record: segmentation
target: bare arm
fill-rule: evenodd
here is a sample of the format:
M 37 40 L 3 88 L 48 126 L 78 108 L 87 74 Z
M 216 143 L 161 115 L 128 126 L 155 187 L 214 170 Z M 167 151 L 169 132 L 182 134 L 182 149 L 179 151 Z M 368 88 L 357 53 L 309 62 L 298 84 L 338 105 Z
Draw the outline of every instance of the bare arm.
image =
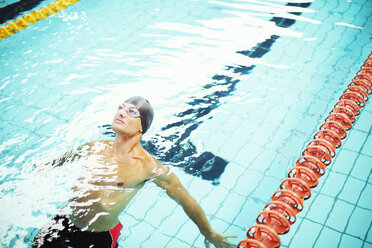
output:
M 48 162 L 44 164 L 35 164 L 34 167 L 37 168 L 44 166 L 44 165 L 54 167 L 60 166 L 67 162 L 71 162 L 79 158 L 84 154 L 84 150 L 88 150 L 92 145 L 94 143 L 86 143 L 86 144 L 79 146 L 76 150 L 72 150 L 63 154 L 62 156 L 58 158 Z
M 206 247 L 210 247 L 209 246 L 208 240 L 216 246 L 214 247 L 226 247 L 231 248 L 236 246 L 226 240 L 227 237 L 236 237 L 234 236 L 230 236 L 219 233 L 213 230 L 206 217 L 204 212 L 200 206 L 197 202 L 187 191 L 181 183 L 177 176 L 170 172 L 168 167 L 158 164 L 156 171 L 157 175 L 155 178 L 154 183 L 158 186 L 165 190 L 169 197 L 176 201 L 178 204 L 182 206 L 185 212 L 190 218 L 198 227 L 201 233 L 205 236 L 206 240 Z

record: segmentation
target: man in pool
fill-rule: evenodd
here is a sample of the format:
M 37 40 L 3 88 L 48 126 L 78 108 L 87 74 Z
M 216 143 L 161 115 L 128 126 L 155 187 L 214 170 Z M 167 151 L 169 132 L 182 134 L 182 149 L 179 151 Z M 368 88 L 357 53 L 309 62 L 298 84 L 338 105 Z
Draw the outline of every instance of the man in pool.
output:
M 61 164 L 78 157 L 84 160 L 83 166 L 86 171 L 83 177 L 79 178 L 79 182 L 73 189 L 73 196 L 68 203 L 54 219 L 40 230 L 34 240 L 32 247 L 51 247 L 55 248 L 62 247 L 116 247 L 122 225 L 119 221 L 118 217 L 138 191 L 144 186 L 147 181 L 151 181 L 164 190 L 174 200 L 183 207 L 184 211 L 197 226 L 205 238 L 205 246 L 209 248 L 211 243 L 218 248 L 231 248 L 236 247 L 226 239 L 235 236 L 222 234 L 212 229 L 203 211 L 197 202 L 187 191 L 176 176 L 164 165 L 143 149 L 140 143 L 142 136 L 149 128 L 153 119 L 153 110 L 149 102 L 142 97 L 136 96 L 127 100 L 120 105 L 113 119 L 112 128 L 116 135 L 114 140 L 97 141 L 84 145 L 75 152 L 65 156 L 57 163 Z M 161 247 L 161 244 L 153 244 L 157 247 Z

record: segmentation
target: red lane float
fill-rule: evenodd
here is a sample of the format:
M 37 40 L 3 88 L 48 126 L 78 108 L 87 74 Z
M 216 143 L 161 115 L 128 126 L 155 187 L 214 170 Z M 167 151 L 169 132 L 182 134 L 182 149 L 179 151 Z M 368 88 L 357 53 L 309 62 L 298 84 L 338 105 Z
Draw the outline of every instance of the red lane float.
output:
M 351 110 L 349 108 L 343 107 L 339 106 L 341 107 L 335 107 L 335 108 L 331 110 L 329 114 L 331 115 L 333 114 L 337 116 L 337 114 L 343 114 L 343 116 L 345 120 L 348 124 L 347 126 L 349 126 L 349 124 L 351 128 L 351 124 L 355 122 L 355 116 Z M 343 126 L 345 126 L 345 124 L 343 122 L 343 120 L 341 120 L 337 122 Z M 333 121 L 331 120 L 330 120 L 328 121 Z M 326 119 L 325 121 L 327 121 Z
M 316 175 L 319 178 L 324 175 L 325 171 L 325 166 L 327 166 L 318 159 L 318 158 L 312 156 L 308 156 L 306 155 L 299 158 L 296 163 L 296 167 L 305 167 L 311 169 Z
M 282 189 L 275 192 L 272 197 L 272 201 L 281 201 L 287 203 L 290 207 L 291 205 L 292 209 L 295 213 L 296 214 L 303 210 L 303 199 L 301 198 L 296 194 L 293 191 L 285 189 Z M 304 167 L 303 167 L 302 168 L 303 169 L 308 169 Z M 296 168 L 301 168 L 300 166 Z
M 335 149 L 332 145 L 332 144 L 325 140 L 321 139 L 313 139 L 313 140 L 309 142 L 307 146 L 320 146 L 324 148 L 329 154 L 332 158 L 335 156 Z
M 279 247 L 280 245 L 280 238 L 276 232 L 273 229 L 266 225 L 261 224 L 257 224 L 253 226 L 247 231 L 247 238 L 256 240 L 263 244 L 263 247 L 269 248 L 274 247 Z
M 345 129 L 344 129 L 342 125 L 337 122 L 331 121 L 327 122 L 326 122 L 321 125 L 320 130 L 329 130 L 333 131 L 342 139 L 346 138 L 347 134 Z
M 272 228 L 276 233 L 280 234 L 284 234 L 288 232 L 291 224 L 286 217 L 280 213 L 275 211 L 269 210 L 264 210 L 264 211 L 260 213 L 256 220 L 257 224 L 264 224 Z
M 266 204 L 263 210 L 256 219 L 256 224 L 247 230 L 247 238 L 243 240 L 238 244 L 238 248 L 272 248 L 280 246 L 280 239 L 278 234 L 284 234 L 288 232 L 291 225 L 295 223 L 297 214 L 303 209 L 303 201 L 311 197 L 311 188 L 316 187 L 318 183 L 318 179 L 325 174 L 325 169 L 331 162 L 336 153 L 335 150 L 341 146 L 341 140 L 347 138 L 347 131 L 350 130 L 361 110 L 365 105 L 372 91 L 372 52 L 363 64 L 358 72 L 341 96 L 319 129 L 314 135 L 314 139 L 310 141 L 304 149 L 301 157 L 296 161 L 296 166 L 290 170 L 286 179 L 282 181 L 279 187 L 280 189 L 273 194 L 270 202 Z
M 349 99 L 340 99 L 335 105 L 334 107 L 345 107 L 350 109 L 356 117 L 358 115 L 360 111 L 360 106 L 359 108 L 358 104 L 353 101 Z
M 266 205 L 264 209 L 268 211 L 274 211 L 279 213 L 285 217 L 288 220 L 291 225 L 296 221 L 296 214 L 290 205 L 282 201 L 271 201 Z

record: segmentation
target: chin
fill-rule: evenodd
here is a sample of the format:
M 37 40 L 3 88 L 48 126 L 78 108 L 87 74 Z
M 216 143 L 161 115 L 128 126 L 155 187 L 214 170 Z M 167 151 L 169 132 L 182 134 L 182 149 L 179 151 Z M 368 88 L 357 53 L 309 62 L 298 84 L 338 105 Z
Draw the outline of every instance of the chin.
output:
M 120 126 L 119 127 L 114 125 L 113 124 L 112 129 L 117 135 L 132 136 L 133 136 L 133 134 L 128 132 L 129 131 L 124 128 Z
M 118 127 L 117 123 L 113 123 L 111 128 L 115 133 L 119 133 L 123 131 L 120 130 L 120 127 Z

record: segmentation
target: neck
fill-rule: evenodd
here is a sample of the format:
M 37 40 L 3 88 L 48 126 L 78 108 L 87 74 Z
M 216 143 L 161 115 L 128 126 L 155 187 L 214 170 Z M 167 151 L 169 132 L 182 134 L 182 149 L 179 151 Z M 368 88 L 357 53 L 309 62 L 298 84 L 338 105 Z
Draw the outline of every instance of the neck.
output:
M 128 137 L 124 135 L 120 134 L 116 134 L 115 138 L 113 142 L 112 151 L 113 155 L 117 155 L 118 156 L 131 154 L 135 155 L 136 153 L 141 147 L 140 141 L 142 136 L 141 133 L 139 133 L 131 137 Z

